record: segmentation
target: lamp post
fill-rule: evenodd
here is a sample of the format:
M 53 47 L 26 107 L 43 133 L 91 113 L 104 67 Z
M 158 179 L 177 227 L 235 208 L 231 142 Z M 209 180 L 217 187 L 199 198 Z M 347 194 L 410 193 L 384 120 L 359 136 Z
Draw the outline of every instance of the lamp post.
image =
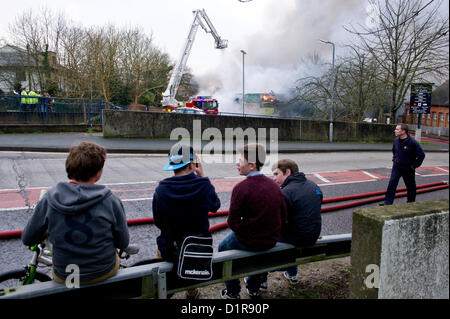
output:
M 242 54 L 242 66 L 243 64 L 242 71 L 243 78 L 242 87 L 242 111 L 243 117 L 245 114 L 244 104 L 245 102 L 245 77 L 244 68 L 245 64 L 244 63 L 244 59 L 246 52 L 244 50 L 240 50 L 240 51 Z
M 333 142 L 333 117 L 334 97 L 334 92 L 335 72 L 335 45 L 333 42 L 320 40 L 322 42 L 326 44 L 331 44 L 333 49 L 332 60 L 332 70 L 331 91 L 331 99 L 330 116 L 329 137 L 329 143 Z

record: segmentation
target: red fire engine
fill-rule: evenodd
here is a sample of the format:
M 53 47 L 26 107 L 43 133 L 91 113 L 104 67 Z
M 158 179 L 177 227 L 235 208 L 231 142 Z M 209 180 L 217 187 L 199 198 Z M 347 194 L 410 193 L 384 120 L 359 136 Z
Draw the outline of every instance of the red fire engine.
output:
M 204 96 L 206 97 L 198 96 L 196 98 L 192 99 L 192 101 L 186 103 L 186 107 L 194 107 L 202 110 L 207 114 L 213 115 L 217 115 L 218 113 L 218 102 L 217 100 L 210 97 Z

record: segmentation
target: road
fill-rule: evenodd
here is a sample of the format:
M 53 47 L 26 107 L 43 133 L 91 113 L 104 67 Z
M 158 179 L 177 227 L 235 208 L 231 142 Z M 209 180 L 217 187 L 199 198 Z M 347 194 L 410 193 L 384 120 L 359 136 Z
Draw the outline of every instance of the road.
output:
M 32 209 L 42 194 L 58 182 L 67 180 L 65 172 L 65 159 L 67 154 L 63 153 L 0 152 L 0 231 L 23 229 L 32 213 Z M 377 152 L 353 152 L 280 154 L 278 158 L 291 158 L 299 164 L 301 170 L 321 187 L 326 198 L 386 190 L 391 167 L 391 152 Z M 109 154 L 100 183 L 107 185 L 117 195 L 122 199 L 128 219 L 151 217 L 151 201 L 155 187 L 161 179 L 172 176 L 171 172 L 162 171 L 162 167 L 167 163 L 167 156 L 159 154 Z M 237 174 L 234 160 L 227 163 L 221 163 L 223 157 L 203 156 L 205 173 L 211 179 L 221 200 L 221 210 L 228 210 L 232 187 L 243 178 Z M 444 180 L 448 180 L 449 153 L 428 153 L 422 167 L 417 170 L 416 181 L 418 185 Z M 130 226 L 131 241 L 141 247 L 140 253 L 128 260 L 126 264 L 131 264 L 142 259 L 154 256 L 156 249 L 156 238 L 159 232 L 154 225 L 147 225 Z M 20 239 L 0 240 L 0 272 L 24 266 L 28 261 L 31 255 L 21 243 Z M 323 214 L 322 235 L 351 233 L 352 213 L 356 208 L 350 208 Z M 417 201 L 445 198 L 449 196 L 448 189 L 417 195 Z M 221 239 L 230 231 L 226 229 L 213 234 L 216 249 Z M 226 217 L 209 218 L 211 225 L 225 221 Z M 406 198 L 396 199 L 396 203 L 406 203 Z M 373 203 L 365 206 L 374 206 L 379 204 Z M 401 180 L 399 187 L 405 187 Z

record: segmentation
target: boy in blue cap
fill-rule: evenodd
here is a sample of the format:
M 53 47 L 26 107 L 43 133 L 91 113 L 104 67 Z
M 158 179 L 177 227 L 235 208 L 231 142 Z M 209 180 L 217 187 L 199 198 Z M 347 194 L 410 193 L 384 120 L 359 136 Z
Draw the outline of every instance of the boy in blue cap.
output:
M 193 148 L 189 145 L 177 143 L 171 149 L 169 153 L 169 164 L 162 168 L 166 171 L 174 171 L 174 176 L 165 179 L 160 182 L 154 193 L 152 206 L 155 225 L 161 230 L 161 234 L 157 238 L 157 246 L 162 258 L 165 260 L 175 262 L 177 257 L 177 250 L 181 245 L 185 237 L 191 235 L 199 235 L 210 236 L 208 214 L 210 212 L 216 212 L 220 207 L 220 201 L 214 187 L 204 173 L 203 168 L 198 158 L 194 153 Z M 187 298 L 198 298 L 198 290 L 194 289 L 187 292 Z

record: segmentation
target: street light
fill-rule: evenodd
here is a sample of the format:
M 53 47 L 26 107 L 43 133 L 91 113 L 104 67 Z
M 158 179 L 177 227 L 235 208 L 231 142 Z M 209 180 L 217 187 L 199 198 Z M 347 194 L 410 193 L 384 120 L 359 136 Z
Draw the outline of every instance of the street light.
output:
M 333 42 L 320 40 L 322 42 L 326 44 L 331 44 L 333 49 L 332 62 L 332 72 L 331 91 L 331 98 L 330 117 L 329 136 L 329 142 L 333 142 L 333 117 L 334 97 L 334 91 L 335 71 L 335 45 Z
M 242 64 L 243 65 L 242 70 L 243 74 L 242 91 L 242 99 L 243 117 L 245 113 L 244 105 L 245 95 L 245 86 L 244 88 L 245 81 L 245 77 L 244 68 L 245 64 L 244 63 L 244 59 L 246 52 L 244 50 L 240 50 L 240 51 L 242 54 L 243 61 Z

